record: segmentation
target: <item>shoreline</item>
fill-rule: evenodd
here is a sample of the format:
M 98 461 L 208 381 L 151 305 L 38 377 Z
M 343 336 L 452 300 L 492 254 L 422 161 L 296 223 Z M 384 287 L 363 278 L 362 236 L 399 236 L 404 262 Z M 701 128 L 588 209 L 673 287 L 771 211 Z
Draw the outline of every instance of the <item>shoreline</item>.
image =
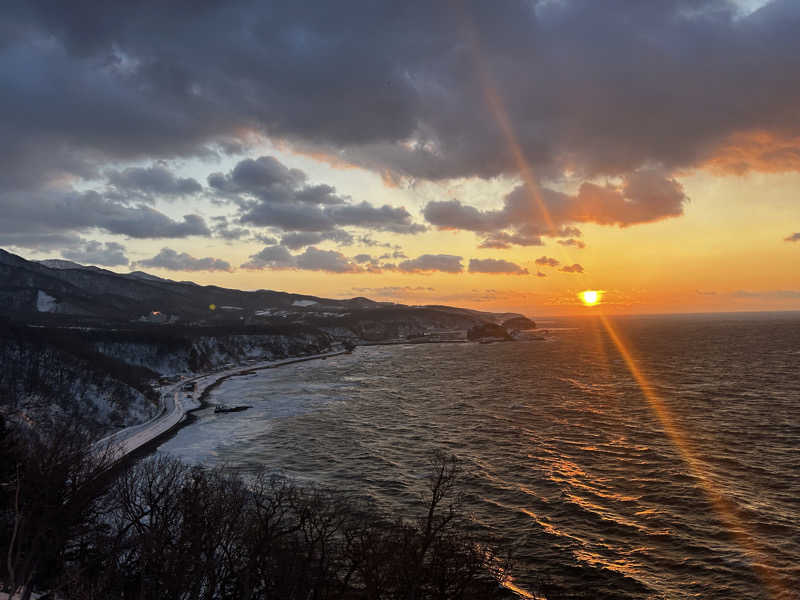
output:
M 337 350 L 308 356 L 299 356 L 283 359 L 266 361 L 246 366 L 239 366 L 219 372 L 202 373 L 183 379 L 160 390 L 160 405 L 158 413 L 149 420 L 114 432 L 94 442 L 93 446 L 100 451 L 107 451 L 113 454 L 113 462 L 109 469 L 115 469 L 129 460 L 135 460 L 151 452 L 161 444 L 167 436 L 173 435 L 181 427 L 191 424 L 194 419 L 193 413 L 209 406 L 207 400 L 211 392 L 229 378 L 262 370 L 352 353 L 346 350 Z M 195 386 L 190 400 L 179 397 L 185 385 L 194 382 Z
M 304 362 L 353 353 L 349 350 L 333 350 L 329 352 L 305 356 L 296 356 L 283 359 L 265 361 L 249 365 L 241 365 L 220 371 L 196 374 L 164 387 L 160 388 L 160 407 L 158 413 L 148 421 L 125 428 L 108 435 L 92 444 L 100 451 L 106 450 L 114 454 L 112 469 L 123 464 L 129 460 L 135 460 L 149 454 L 180 429 L 193 423 L 195 419 L 194 413 L 208 407 L 210 393 L 230 378 L 249 374 L 259 371 Z M 362 341 L 355 347 L 437 344 L 468 344 L 477 342 L 459 339 L 422 339 L 410 340 L 396 339 L 383 341 Z M 191 399 L 180 395 L 186 393 L 182 388 L 188 383 L 194 383 L 194 389 L 191 393 Z

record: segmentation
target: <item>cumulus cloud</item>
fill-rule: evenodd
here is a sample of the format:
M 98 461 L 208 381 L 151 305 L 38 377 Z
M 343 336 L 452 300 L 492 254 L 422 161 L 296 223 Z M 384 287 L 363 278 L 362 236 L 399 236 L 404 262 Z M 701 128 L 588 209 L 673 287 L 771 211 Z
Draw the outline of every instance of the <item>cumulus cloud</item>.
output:
M 62 256 L 67 259 L 82 264 L 87 264 L 107 266 L 117 266 L 129 264 L 129 260 L 125 254 L 125 246 L 116 242 L 110 242 L 102 243 L 98 241 L 91 240 L 84 241 L 78 246 L 61 250 Z
M 314 247 L 309 247 L 302 253 L 295 257 L 297 268 L 305 270 L 320 271 L 324 271 L 336 273 L 349 273 L 360 272 L 362 269 L 355 264 L 340 252 L 329 250 L 320 250 Z
M 107 181 L 116 191 L 120 197 L 142 199 L 171 198 L 192 195 L 202 191 L 202 186 L 194 178 L 183 178 L 175 176 L 164 164 L 155 164 L 148 167 L 132 167 L 121 170 L 110 170 L 106 172 Z
M 472 258 L 469 263 L 468 271 L 472 273 L 504 274 L 525 275 L 529 274 L 528 270 L 512 262 L 500 259 L 476 259 Z
M 26 232 L 0 231 L 0 247 L 16 247 L 30 249 L 35 251 L 50 250 L 60 250 L 79 247 L 85 242 L 79 235 L 72 233 L 66 233 L 50 231 Z
M 536 265 L 555 267 L 561 263 L 557 259 L 545 256 L 541 256 L 534 261 Z
M 326 240 L 330 240 L 343 245 L 350 245 L 353 241 L 353 236 L 344 230 L 338 229 L 325 232 L 292 232 L 282 236 L 280 242 L 284 246 L 292 250 L 297 250 L 304 247 L 318 244 Z
M 294 269 L 316 271 L 322 271 L 334 273 L 355 273 L 364 271 L 358 264 L 339 252 L 330 250 L 321 250 L 314 247 L 308 247 L 304 252 L 294 255 L 283 245 L 266 246 L 259 252 L 251 256 L 249 261 L 240 266 L 246 269 Z
M 504 231 L 500 231 L 489 235 L 479 244 L 479 248 L 505 249 L 509 248 L 513 245 L 526 246 L 539 246 L 544 245 L 540 235 L 525 235 L 517 233 L 512 234 Z
M 408 273 L 432 272 L 436 271 L 448 273 L 461 273 L 463 270 L 462 257 L 458 256 L 443 254 L 425 254 L 416 258 L 403 261 L 397 265 L 397 270 Z
M 255 159 L 244 159 L 237 163 L 228 175 L 221 173 L 212 173 L 207 178 L 208 185 L 215 190 L 220 192 L 236 194 L 245 193 L 263 197 L 269 197 L 283 193 L 289 193 L 304 184 L 307 176 L 300 170 L 287 167 L 275 158 L 271 156 L 262 156 Z M 326 192 L 330 193 L 331 189 L 325 186 Z M 342 200 L 332 198 L 334 203 Z
M 365 201 L 353 204 L 348 197 L 337 194 L 335 188 L 326 184 L 308 185 L 306 174 L 297 169 L 289 168 L 273 157 L 263 156 L 257 159 L 243 159 L 228 174 L 214 173 L 208 177 L 209 187 L 239 205 L 239 219 L 242 223 L 274 228 L 293 233 L 297 241 L 291 243 L 296 248 L 320 242 L 324 239 L 351 242 L 353 237 L 339 229 L 343 225 L 404 234 L 416 234 L 426 230 L 425 226 L 413 223 L 410 213 L 404 207 L 375 206 Z M 302 237 L 299 233 L 324 233 L 328 236 L 306 244 L 299 244 Z
M 579 264 L 576 263 L 571 265 L 566 265 L 558 270 L 569 273 L 584 273 L 584 268 Z
M 557 240 L 557 244 L 558 243 L 564 246 L 571 246 L 575 247 L 579 249 L 584 249 L 587 245 L 582 241 L 574 238 L 570 238 L 565 240 Z
M 202 258 L 196 258 L 185 252 L 179 252 L 167 247 L 163 247 L 158 254 L 148 259 L 137 261 L 136 265 L 141 268 L 159 268 L 174 271 L 233 271 L 231 265 L 226 261 L 219 259 L 210 257 Z
M 785 238 L 784 237 L 784 241 L 791 242 L 800 242 L 800 232 L 798 232 L 790 235 Z
M 249 269 L 262 269 L 266 268 L 275 269 L 282 269 L 293 268 L 296 264 L 293 256 L 285 246 L 279 245 L 273 245 L 265 247 L 257 253 L 250 256 L 249 261 L 241 265 L 242 268 Z
M 481 210 L 454 200 L 429 202 L 422 212 L 427 221 L 440 229 L 461 229 L 487 235 L 482 247 L 507 247 L 513 244 L 526 245 L 539 245 L 541 234 L 556 237 L 576 236 L 575 223 L 593 223 L 625 227 L 682 215 L 686 197 L 680 183 L 658 170 L 650 169 L 631 173 L 623 177 L 619 185 L 599 185 L 584 181 L 576 194 L 571 195 L 545 188 L 532 190 L 527 184 L 522 184 L 505 196 L 501 209 Z M 506 228 L 515 228 L 515 235 L 504 232 Z
M 11 233 L 19 235 L 29 233 L 41 236 L 46 233 L 61 234 L 70 231 L 83 231 L 93 228 L 101 229 L 113 234 L 125 235 L 134 238 L 182 238 L 195 235 L 209 236 L 210 231 L 203 218 L 195 214 L 187 214 L 180 220 L 175 220 L 152 207 L 144 204 L 129 205 L 123 202 L 108 199 L 95 191 L 80 192 L 72 190 L 41 190 L 33 195 L 16 192 L 0 193 L 0 210 L 4 216 L 0 223 L 0 234 Z

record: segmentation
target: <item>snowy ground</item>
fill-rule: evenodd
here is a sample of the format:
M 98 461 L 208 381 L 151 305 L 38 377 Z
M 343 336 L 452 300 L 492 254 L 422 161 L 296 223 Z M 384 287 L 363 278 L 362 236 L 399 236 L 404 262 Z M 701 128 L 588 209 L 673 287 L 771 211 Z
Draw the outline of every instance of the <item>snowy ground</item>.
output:
M 94 443 L 99 452 L 109 448 L 116 462 L 144 445 L 162 435 L 180 423 L 189 412 L 200 407 L 200 397 L 207 388 L 220 380 L 245 371 L 277 367 L 287 364 L 341 354 L 342 351 L 331 352 L 290 359 L 266 361 L 191 377 L 161 388 L 161 409 L 156 417 L 147 422 L 122 429 Z M 188 384 L 193 384 L 194 388 L 190 393 L 181 389 Z M 6 600 L 0 596 L 0 600 Z

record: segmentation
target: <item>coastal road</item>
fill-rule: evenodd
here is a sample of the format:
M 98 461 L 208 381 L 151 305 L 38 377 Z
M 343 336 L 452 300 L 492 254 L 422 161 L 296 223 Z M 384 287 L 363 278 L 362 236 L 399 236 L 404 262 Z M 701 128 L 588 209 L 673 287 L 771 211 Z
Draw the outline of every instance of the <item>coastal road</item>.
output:
M 139 448 L 166 433 L 178 425 L 188 413 L 201 407 L 200 399 L 204 391 L 209 387 L 224 379 L 240 374 L 262 369 L 273 368 L 289 364 L 344 354 L 346 351 L 334 351 L 314 355 L 262 362 L 193 376 L 161 389 L 160 408 L 158 414 L 149 421 L 126 428 L 109 435 L 95 442 L 94 446 L 97 452 L 109 452 L 115 464 Z M 182 388 L 190 383 L 195 386 L 189 398 Z

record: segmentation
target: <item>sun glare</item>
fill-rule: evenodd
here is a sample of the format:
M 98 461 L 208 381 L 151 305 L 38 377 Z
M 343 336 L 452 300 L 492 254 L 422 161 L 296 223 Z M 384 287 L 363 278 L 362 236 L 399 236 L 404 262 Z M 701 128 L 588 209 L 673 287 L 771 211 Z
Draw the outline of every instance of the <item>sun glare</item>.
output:
M 579 293 L 578 295 L 582 303 L 587 306 L 593 306 L 599 303 L 603 292 L 596 290 L 586 290 Z

